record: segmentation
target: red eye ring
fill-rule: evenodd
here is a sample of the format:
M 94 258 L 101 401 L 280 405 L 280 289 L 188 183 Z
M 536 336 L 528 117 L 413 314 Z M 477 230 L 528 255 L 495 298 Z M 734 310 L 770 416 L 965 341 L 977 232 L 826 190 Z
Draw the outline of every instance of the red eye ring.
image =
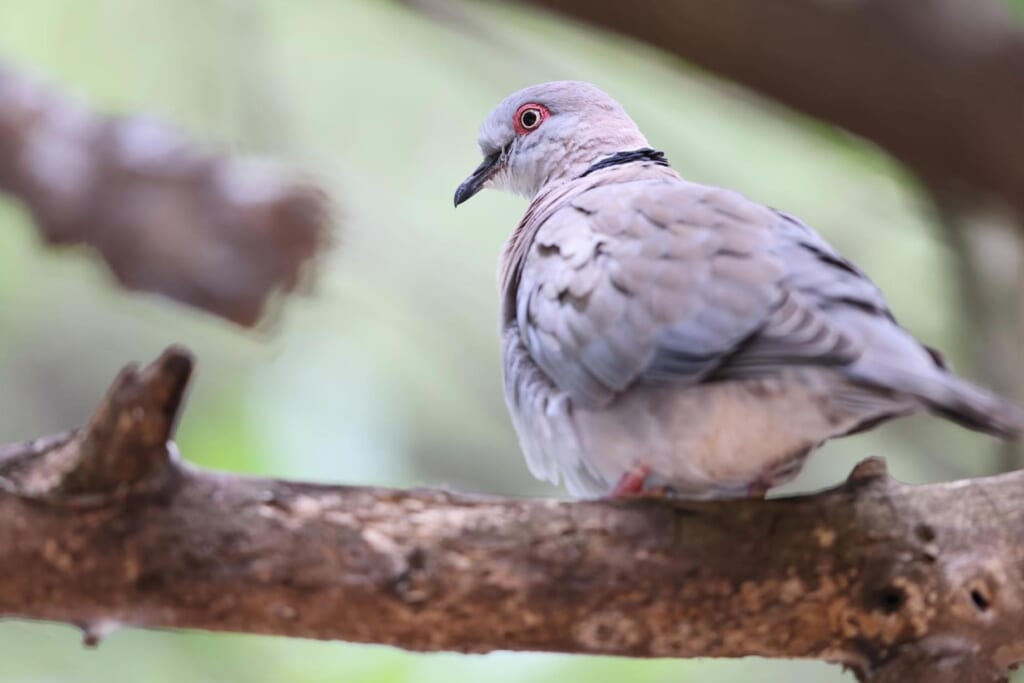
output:
M 549 117 L 550 113 L 548 109 L 542 105 L 537 103 L 526 103 L 518 108 L 514 116 L 513 123 L 515 131 L 517 135 L 524 135 L 529 133 L 539 127 L 541 123 Z

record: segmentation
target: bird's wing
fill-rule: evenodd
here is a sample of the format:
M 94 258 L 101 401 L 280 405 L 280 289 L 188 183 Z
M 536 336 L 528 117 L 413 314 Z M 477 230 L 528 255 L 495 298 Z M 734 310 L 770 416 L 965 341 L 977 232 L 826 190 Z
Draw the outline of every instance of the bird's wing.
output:
M 798 221 L 729 191 L 685 182 L 673 174 L 628 175 L 609 168 L 597 182 L 580 193 L 563 198 L 558 210 L 546 211 L 520 269 L 515 292 L 515 316 L 528 353 L 553 382 L 583 407 L 601 407 L 637 380 L 692 384 L 716 377 L 744 377 L 774 372 L 789 364 L 845 365 L 854 362 L 863 350 L 862 320 L 850 326 L 845 310 L 894 325 L 880 293 L 861 272 L 839 256 L 809 228 Z

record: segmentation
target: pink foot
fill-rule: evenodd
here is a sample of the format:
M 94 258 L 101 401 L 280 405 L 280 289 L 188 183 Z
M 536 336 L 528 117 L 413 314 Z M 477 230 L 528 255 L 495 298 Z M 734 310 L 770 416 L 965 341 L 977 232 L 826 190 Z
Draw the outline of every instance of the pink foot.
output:
M 631 469 L 624 473 L 616 485 L 605 497 L 607 499 L 616 499 L 636 497 L 644 493 L 644 484 L 651 471 L 649 467 L 645 465 L 636 465 Z
M 747 492 L 748 497 L 753 498 L 761 499 L 765 498 L 771 487 L 770 483 L 764 479 L 758 479 L 749 485 Z

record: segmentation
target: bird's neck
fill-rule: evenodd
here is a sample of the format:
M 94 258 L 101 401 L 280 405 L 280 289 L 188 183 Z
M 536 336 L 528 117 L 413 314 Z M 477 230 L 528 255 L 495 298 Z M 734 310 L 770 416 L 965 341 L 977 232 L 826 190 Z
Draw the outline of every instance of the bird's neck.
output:
M 551 150 L 547 155 L 545 166 L 548 171 L 531 196 L 536 196 L 545 190 L 557 185 L 572 181 L 591 171 L 596 166 L 603 164 L 613 165 L 619 163 L 628 163 L 639 158 L 635 153 L 641 150 L 651 150 L 647 139 L 635 128 L 631 130 L 624 128 L 612 134 L 605 134 L 599 137 L 581 136 Z
M 608 156 L 594 163 L 581 173 L 578 177 L 585 177 L 597 171 L 615 166 L 637 163 L 649 163 L 659 166 L 666 166 L 670 165 L 664 153 L 649 147 L 644 147 L 633 150 L 620 152 Z

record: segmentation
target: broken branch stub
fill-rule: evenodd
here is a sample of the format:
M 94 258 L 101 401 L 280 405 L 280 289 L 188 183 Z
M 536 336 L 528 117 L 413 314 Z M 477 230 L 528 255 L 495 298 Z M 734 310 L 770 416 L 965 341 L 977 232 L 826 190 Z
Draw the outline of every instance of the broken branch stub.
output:
M 191 354 L 183 348 L 171 347 L 149 366 L 141 370 L 135 365 L 125 366 L 104 396 L 87 425 L 66 435 L 20 445 L 20 452 L 10 448 L 0 456 L 0 478 L 7 482 L 7 489 L 27 498 L 74 504 L 97 504 L 162 486 L 172 472 L 174 455 L 173 434 L 194 364 Z

